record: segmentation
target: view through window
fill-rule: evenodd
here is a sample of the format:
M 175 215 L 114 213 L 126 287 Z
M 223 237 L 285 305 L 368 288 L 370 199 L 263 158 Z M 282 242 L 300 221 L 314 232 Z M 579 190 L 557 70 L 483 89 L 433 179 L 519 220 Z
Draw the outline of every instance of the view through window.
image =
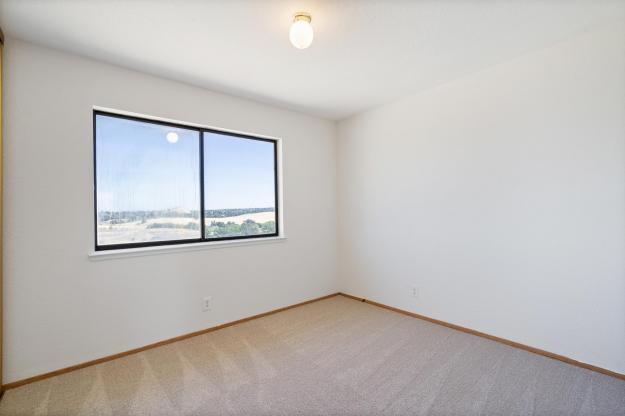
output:
M 96 250 L 229 239 L 263 237 L 277 235 L 277 185 L 276 142 L 272 140 L 141 119 L 96 111 L 94 117 L 96 212 Z
M 213 133 L 204 133 L 204 172 L 205 230 L 207 238 L 214 237 L 254 235 L 259 234 L 273 234 L 276 230 L 275 204 L 274 157 L 274 142 L 252 140 Z

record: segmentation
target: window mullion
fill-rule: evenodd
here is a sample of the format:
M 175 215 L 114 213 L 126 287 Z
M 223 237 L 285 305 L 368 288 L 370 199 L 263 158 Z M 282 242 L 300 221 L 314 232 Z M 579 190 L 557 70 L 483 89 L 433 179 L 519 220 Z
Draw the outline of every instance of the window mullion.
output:
M 204 131 L 199 131 L 199 159 L 200 167 L 199 165 L 200 197 L 200 221 L 201 239 L 202 241 L 206 240 L 205 235 L 205 209 L 204 202 L 205 204 L 204 189 Z

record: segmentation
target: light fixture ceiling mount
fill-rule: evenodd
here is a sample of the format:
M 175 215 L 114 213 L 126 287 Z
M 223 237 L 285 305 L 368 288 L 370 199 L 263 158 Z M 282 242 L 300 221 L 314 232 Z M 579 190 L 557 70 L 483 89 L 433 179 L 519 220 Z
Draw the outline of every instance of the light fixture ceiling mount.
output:
M 290 29 L 289 36 L 290 40 L 294 47 L 301 49 L 305 49 L 309 47 L 313 41 L 314 33 L 311 24 L 311 14 L 304 12 L 299 12 L 294 15 L 294 19 Z

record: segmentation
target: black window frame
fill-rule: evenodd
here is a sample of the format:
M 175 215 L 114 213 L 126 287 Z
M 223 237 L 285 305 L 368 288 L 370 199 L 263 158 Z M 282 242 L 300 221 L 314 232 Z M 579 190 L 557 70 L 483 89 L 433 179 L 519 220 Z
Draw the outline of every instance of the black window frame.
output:
M 118 250 L 147 247 L 205 243 L 230 240 L 243 240 L 276 237 L 280 236 L 279 187 L 278 145 L 279 139 L 260 137 L 253 135 L 191 125 L 117 113 L 108 111 L 93 109 L 93 162 L 94 208 L 94 241 L 95 251 Z M 201 237 L 196 239 L 170 240 L 144 242 L 98 245 L 97 170 L 97 135 L 96 120 L 98 115 L 158 125 L 197 131 L 199 135 L 199 169 L 200 191 L 200 223 Z M 273 144 L 274 172 L 274 199 L 275 233 L 238 236 L 230 236 L 210 238 L 205 237 L 206 226 L 205 221 L 204 180 L 204 133 L 211 133 L 240 138 L 268 142 Z

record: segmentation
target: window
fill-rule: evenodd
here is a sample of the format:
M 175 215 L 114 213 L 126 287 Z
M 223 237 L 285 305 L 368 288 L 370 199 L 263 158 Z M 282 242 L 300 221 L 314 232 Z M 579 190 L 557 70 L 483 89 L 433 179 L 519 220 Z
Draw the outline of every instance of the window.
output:
M 241 236 L 264 234 L 276 234 L 275 202 L 276 198 L 275 187 L 275 142 L 253 140 L 210 132 L 204 132 L 204 179 L 205 233 L 207 238 Z
M 95 198 L 96 250 L 117 249 L 159 245 L 274 236 L 278 236 L 277 187 L 277 144 L 274 140 L 131 117 L 94 110 L 95 184 Z

